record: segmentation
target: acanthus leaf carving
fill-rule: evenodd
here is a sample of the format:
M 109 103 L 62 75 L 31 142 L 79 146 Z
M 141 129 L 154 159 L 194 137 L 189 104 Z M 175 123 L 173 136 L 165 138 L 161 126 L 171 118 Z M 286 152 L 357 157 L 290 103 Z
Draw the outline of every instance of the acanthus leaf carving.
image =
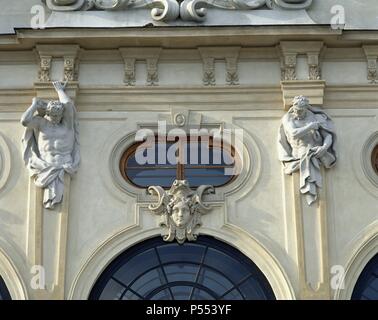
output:
M 157 202 L 149 205 L 149 210 L 155 214 L 160 216 L 160 226 L 167 229 L 167 233 L 163 234 L 164 241 L 171 242 L 176 239 L 178 243 L 183 244 L 186 240 L 191 241 L 196 241 L 198 234 L 197 230 L 201 225 L 201 215 L 202 215 L 211 210 L 211 207 L 203 202 L 203 195 L 210 192 L 214 192 L 214 187 L 207 185 L 199 186 L 195 192 L 190 187 L 188 181 L 184 180 L 175 180 L 170 190 L 166 191 L 161 186 L 152 186 L 148 188 L 149 193 L 157 196 L 158 198 Z
M 135 67 L 136 59 L 134 58 L 126 58 L 125 61 L 125 72 L 124 83 L 128 86 L 135 86 L 136 82 L 136 74 Z
M 368 58 L 368 79 L 371 83 L 375 83 L 378 82 L 378 68 L 377 57 L 371 57 L 373 58 Z
M 150 86 L 154 86 L 158 85 L 159 80 L 158 69 L 158 59 L 156 58 L 147 58 L 146 63 L 147 61 L 147 85 Z
M 283 79 L 281 80 L 289 81 L 293 80 L 297 80 L 296 68 L 297 62 L 297 54 L 286 54 L 284 58 L 284 66 Z
M 238 59 L 236 58 L 226 58 L 226 81 L 228 85 L 237 85 L 239 84 L 238 65 Z
M 77 71 L 75 67 L 75 60 L 76 60 L 74 56 L 65 56 L 64 59 L 64 81 L 76 81 L 77 79 Z
M 209 57 L 202 59 L 204 60 L 204 64 L 203 69 L 204 67 L 203 76 L 203 82 L 205 86 L 214 86 L 216 85 L 215 72 L 215 63 L 214 58 Z
M 52 60 L 52 56 L 41 56 L 40 59 L 40 67 L 38 73 L 38 80 L 42 82 L 48 82 L 51 80 L 50 77 L 50 73 Z
M 176 0 L 42 0 L 50 10 L 57 11 L 74 11 L 81 10 L 85 11 L 94 9 L 99 10 L 127 10 L 141 8 L 147 8 L 151 9 L 151 15 L 153 20 L 158 21 L 173 21 L 181 17 L 182 20 L 201 22 L 205 20 L 208 9 L 214 7 L 229 10 L 255 10 L 265 7 L 269 9 L 299 10 L 309 8 L 312 4 L 313 0 L 186 0 L 182 1 Z

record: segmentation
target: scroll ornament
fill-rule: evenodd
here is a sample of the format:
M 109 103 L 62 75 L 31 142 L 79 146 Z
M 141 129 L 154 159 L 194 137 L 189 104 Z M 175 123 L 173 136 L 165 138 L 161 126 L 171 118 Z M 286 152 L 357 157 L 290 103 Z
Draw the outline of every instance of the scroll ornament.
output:
M 292 10 L 308 9 L 312 4 L 313 0 L 182 0 L 91 0 L 42 0 L 50 10 L 57 11 L 75 11 L 79 10 L 83 11 L 92 10 L 126 10 L 146 8 L 151 10 L 152 19 L 156 21 L 173 21 L 180 18 L 186 21 L 192 21 L 201 22 L 206 19 L 207 10 L 210 8 L 219 8 L 229 10 L 253 10 L 262 8 Z

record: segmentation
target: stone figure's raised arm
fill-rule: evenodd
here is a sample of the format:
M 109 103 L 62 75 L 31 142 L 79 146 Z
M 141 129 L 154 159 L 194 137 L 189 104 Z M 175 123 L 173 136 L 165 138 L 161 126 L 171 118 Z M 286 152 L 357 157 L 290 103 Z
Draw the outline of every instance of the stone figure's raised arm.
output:
M 73 128 L 74 124 L 75 108 L 73 102 L 70 97 L 66 94 L 65 89 L 67 83 L 66 81 L 63 85 L 60 81 L 55 81 L 54 80 L 53 85 L 58 95 L 59 99 L 60 102 L 65 105 L 64 111 L 63 118 L 62 122 L 68 126 L 72 128 Z
M 294 126 L 294 123 L 287 117 L 286 116 L 283 122 L 283 123 L 285 130 L 285 132 L 294 138 L 297 139 L 302 137 L 312 130 L 318 130 L 319 128 L 319 123 L 315 121 L 310 122 L 304 126 L 299 128 Z
M 59 81 L 55 81 L 54 80 L 53 85 L 59 97 L 60 102 L 64 104 L 66 104 L 70 102 L 72 103 L 72 101 L 70 97 L 64 91 L 67 84 L 67 82 L 63 84 Z
M 21 118 L 21 123 L 24 127 L 33 128 L 38 128 L 43 118 L 40 116 L 34 114 L 38 111 L 38 113 L 42 112 L 41 109 L 45 109 L 46 108 L 46 104 L 38 98 L 36 97 L 34 98 L 33 98 L 31 106 L 24 113 Z
M 324 129 L 320 129 L 321 132 L 323 137 L 324 137 L 323 147 L 327 150 L 331 147 L 333 142 L 333 138 L 332 134 L 331 134 L 325 130 Z

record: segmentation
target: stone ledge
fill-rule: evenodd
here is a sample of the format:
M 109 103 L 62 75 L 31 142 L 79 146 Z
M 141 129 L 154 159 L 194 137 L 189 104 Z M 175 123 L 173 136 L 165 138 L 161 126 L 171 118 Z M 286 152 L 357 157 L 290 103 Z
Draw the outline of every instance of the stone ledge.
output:
M 311 105 L 322 106 L 324 101 L 324 94 L 326 81 L 322 80 L 292 80 L 290 81 L 281 81 L 281 87 L 283 96 L 284 110 L 288 111 L 292 104 L 292 101 L 294 97 L 299 95 L 303 95 L 308 97 Z

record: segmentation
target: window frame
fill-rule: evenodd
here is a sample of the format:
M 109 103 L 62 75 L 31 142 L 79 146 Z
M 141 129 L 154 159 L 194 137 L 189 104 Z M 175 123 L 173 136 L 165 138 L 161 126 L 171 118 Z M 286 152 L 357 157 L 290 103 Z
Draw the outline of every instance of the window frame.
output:
M 136 151 L 139 146 L 147 141 L 143 141 L 134 143 L 127 148 L 122 155 L 120 160 L 119 167 L 120 172 L 123 178 L 130 184 L 135 187 L 139 189 L 146 189 L 146 187 L 138 185 L 129 178 L 126 172 L 127 168 L 127 163 L 130 158 L 134 155 Z M 225 147 L 226 142 L 223 139 L 220 147 L 222 151 L 226 148 L 231 151 L 230 157 L 231 155 L 234 160 L 234 164 L 229 166 L 217 166 L 217 168 L 237 167 L 241 163 L 240 158 L 234 147 L 234 146 L 227 144 L 227 147 Z M 185 164 L 179 163 L 176 166 L 176 180 L 185 180 L 185 167 L 189 165 L 190 167 L 190 163 Z M 174 141 L 167 141 L 166 139 L 167 137 L 155 135 L 155 144 L 163 141 L 168 144 L 169 143 L 176 143 L 182 140 L 177 139 Z M 240 175 L 233 175 L 228 181 L 220 185 L 216 185 L 215 188 L 221 188 L 234 182 Z M 187 136 L 187 147 L 191 141 L 196 141 L 200 145 L 201 141 L 199 140 L 201 136 Z M 219 146 L 214 146 L 213 137 L 210 136 L 208 146 L 211 151 L 214 147 L 219 148 Z M 214 168 L 214 165 L 208 164 L 210 165 L 198 165 L 198 169 Z M 171 187 L 165 186 L 164 189 L 168 189 Z M 190 187 L 195 188 L 194 185 Z M 173 170 L 174 166 L 171 165 Z
M 229 280 L 233 287 L 225 290 L 218 298 L 222 299 L 235 290 L 238 291 L 243 300 L 249 300 L 241 287 L 251 279 L 254 279 L 258 284 L 264 296 L 268 300 L 277 300 L 273 289 L 267 278 L 254 262 L 235 247 L 207 235 L 203 235 L 194 242 L 188 242 L 181 245 L 177 243 L 168 243 L 157 237 L 138 243 L 122 252 L 112 261 L 108 265 L 95 282 L 88 297 L 88 300 L 100 300 L 108 283 L 112 280 L 124 287 L 122 294 L 117 299 L 122 299 L 129 291 L 136 296 L 146 299 L 150 298 L 164 287 L 164 289 L 174 288 L 177 285 L 191 285 L 194 289 L 201 289 L 199 274 L 202 267 L 210 269 Z M 181 260 L 163 261 L 158 257 L 158 264 L 149 267 L 140 274 L 129 283 L 127 284 L 116 278 L 116 274 L 128 263 L 140 254 L 152 250 L 156 252 L 162 247 L 171 245 L 181 247 L 188 245 L 195 245 L 203 248 L 201 255 L 195 261 Z M 151 271 L 165 266 L 184 263 L 200 266 L 195 281 L 168 281 L 160 286 L 153 289 L 144 295 L 132 289 L 133 284 L 145 274 Z M 239 263 L 247 271 L 245 276 L 236 282 L 230 278 L 228 274 L 221 268 L 214 268 L 204 260 L 210 250 L 217 251 Z M 212 291 L 211 287 L 206 287 L 208 291 Z M 163 270 L 165 277 L 168 275 Z

